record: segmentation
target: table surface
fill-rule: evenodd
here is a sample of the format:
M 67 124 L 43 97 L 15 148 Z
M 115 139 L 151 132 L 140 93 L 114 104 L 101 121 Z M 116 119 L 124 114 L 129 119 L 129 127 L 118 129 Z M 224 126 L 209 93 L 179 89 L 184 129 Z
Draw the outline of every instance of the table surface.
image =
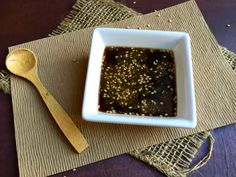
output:
M 0 69 L 5 69 L 4 63 L 7 52 L 7 47 L 18 44 L 45 37 L 52 31 L 71 9 L 76 0 L 43 0 L 39 1 L 23 0 L 2 0 L 0 8 Z M 131 177 L 158 177 L 165 176 L 155 169 L 147 165 L 142 162 L 124 154 L 119 156 L 81 167 L 74 171 L 69 171 L 54 175 L 58 177 L 61 176 L 73 177 L 77 176 L 84 177 Z M 235 176 L 236 172 L 236 125 L 235 124 L 213 130 L 213 134 L 216 139 L 212 156 L 208 163 L 204 166 L 190 175 L 192 177 L 196 177 L 207 176 L 212 177 Z M 196 0 L 204 16 L 206 21 L 219 43 L 234 52 L 236 52 L 236 0 Z M 0 174 L 4 174 L 4 177 L 18 177 L 18 170 L 16 150 L 14 132 L 13 115 L 12 111 L 11 96 L 0 92 Z M 130 0 L 116 0 L 142 13 L 147 13 L 174 5 L 186 0 L 136 0 L 136 3 Z M 205 142 L 194 160 L 196 162 L 202 158 L 207 153 L 208 144 Z

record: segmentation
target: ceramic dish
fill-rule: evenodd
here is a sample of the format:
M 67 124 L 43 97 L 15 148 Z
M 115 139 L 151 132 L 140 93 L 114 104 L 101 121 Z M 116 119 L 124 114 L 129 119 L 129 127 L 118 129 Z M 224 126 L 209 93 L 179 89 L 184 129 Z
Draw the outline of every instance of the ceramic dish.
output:
M 96 28 L 93 33 L 92 41 L 89 60 L 86 79 L 83 102 L 82 115 L 83 119 L 88 121 L 110 123 L 156 126 L 176 127 L 189 128 L 194 128 L 197 122 L 196 113 L 195 99 L 193 77 L 192 66 L 190 37 L 187 33 L 183 32 L 158 31 L 154 30 L 141 30 L 129 29 L 107 28 Z M 108 46 L 117 46 L 136 47 L 147 48 L 168 49 L 173 50 L 176 69 L 177 111 L 177 115 L 174 117 L 140 116 L 111 113 L 101 112 L 98 110 L 99 100 L 99 95 L 101 76 L 101 69 L 104 50 Z

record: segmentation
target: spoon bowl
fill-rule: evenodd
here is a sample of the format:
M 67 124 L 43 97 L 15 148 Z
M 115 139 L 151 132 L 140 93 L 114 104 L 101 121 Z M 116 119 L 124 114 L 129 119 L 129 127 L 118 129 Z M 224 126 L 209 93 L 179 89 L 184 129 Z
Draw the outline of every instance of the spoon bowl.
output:
M 14 74 L 17 75 L 24 77 L 26 74 L 37 66 L 37 58 L 33 52 L 27 49 L 18 49 L 13 51 L 7 56 L 6 65 L 7 69 Z
M 14 74 L 25 78 L 34 84 L 34 85 L 38 90 L 45 103 L 53 117 L 55 121 L 66 137 L 71 144 L 75 149 L 75 150 L 80 153 L 88 147 L 88 144 L 86 140 L 67 113 L 64 110 L 61 106 L 56 100 L 47 90 L 43 85 L 40 80 L 37 73 L 37 58 L 33 51 L 27 49 L 19 48 L 21 49 L 16 49 L 10 52 L 7 57 L 6 60 L 6 66 L 8 70 Z

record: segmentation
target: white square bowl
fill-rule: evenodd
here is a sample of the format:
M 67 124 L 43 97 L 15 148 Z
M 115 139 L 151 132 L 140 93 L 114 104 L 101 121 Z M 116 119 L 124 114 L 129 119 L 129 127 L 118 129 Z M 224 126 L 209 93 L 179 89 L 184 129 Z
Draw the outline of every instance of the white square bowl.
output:
M 190 38 L 188 34 L 184 32 L 173 32 L 167 31 L 145 30 L 123 29 L 115 28 L 96 28 L 93 34 L 90 54 L 83 100 L 82 115 L 83 119 L 88 121 L 109 123 L 130 124 L 138 125 L 159 126 L 171 127 L 194 128 L 196 125 L 196 110 L 194 88 L 192 67 Z M 114 114 L 102 112 L 99 112 L 98 108 L 99 100 L 99 94 L 101 74 L 102 59 L 106 46 L 114 46 L 137 47 L 147 48 L 168 49 L 172 50 L 174 53 L 174 57 L 176 68 L 176 78 L 177 100 L 177 117 L 162 117 L 140 116 L 120 114 Z

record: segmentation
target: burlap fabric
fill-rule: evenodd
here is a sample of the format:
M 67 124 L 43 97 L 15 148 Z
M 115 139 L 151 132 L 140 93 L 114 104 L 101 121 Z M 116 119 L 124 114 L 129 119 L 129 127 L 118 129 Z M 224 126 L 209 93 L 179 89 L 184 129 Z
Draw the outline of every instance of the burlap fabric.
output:
M 7 72 L 3 70 L 1 70 L 0 73 L 0 90 L 1 90 L 5 93 L 11 94 L 10 93 L 10 78 Z
M 194 170 L 204 165 L 210 157 L 213 145 L 214 139 L 209 131 L 192 135 L 161 144 L 151 146 L 144 149 L 135 150 L 129 153 L 135 157 L 153 166 L 164 173 L 168 176 L 184 176 Z M 114 22 L 132 17 L 140 14 L 122 5 L 109 0 L 79 0 L 73 7 L 73 9 L 70 13 L 57 28 L 49 35 L 57 35 L 89 27 L 96 26 L 103 24 Z M 196 165 L 190 166 L 192 161 L 194 157 L 201 145 L 208 137 L 210 141 L 210 150 L 208 155 L 204 158 Z M 8 74 L 4 70 L 0 74 L 0 88 L 6 93 L 10 93 L 10 89 L 9 78 Z M 222 52 L 226 59 L 235 71 L 236 65 L 236 55 L 224 48 L 221 48 Z

